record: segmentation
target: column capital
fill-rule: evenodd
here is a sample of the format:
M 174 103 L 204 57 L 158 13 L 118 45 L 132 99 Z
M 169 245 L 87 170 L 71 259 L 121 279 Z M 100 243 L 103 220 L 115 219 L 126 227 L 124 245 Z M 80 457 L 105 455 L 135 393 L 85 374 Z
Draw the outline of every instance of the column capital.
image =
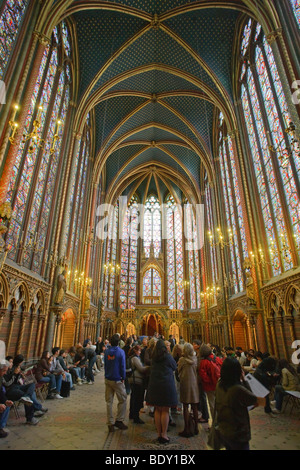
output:
M 51 43 L 51 39 L 47 37 L 47 36 L 40 32 L 36 30 L 34 30 L 33 33 L 34 36 L 38 39 L 39 43 L 46 47 L 47 45 Z

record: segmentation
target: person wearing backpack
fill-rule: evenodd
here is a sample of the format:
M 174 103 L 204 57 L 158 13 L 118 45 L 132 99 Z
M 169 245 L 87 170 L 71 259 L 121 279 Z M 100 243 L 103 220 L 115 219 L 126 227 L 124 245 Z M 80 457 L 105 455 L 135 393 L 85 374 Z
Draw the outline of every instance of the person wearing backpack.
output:
M 220 373 L 222 364 L 222 360 L 218 357 L 213 354 L 211 349 L 207 344 L 203 344 L 200 349 L 200 357 L 199 374 L 204 392 L 206 393 L 209 406 L 210 410 L 211 418 L 214 414 L 215 402 L 215 394 L 217 383 L 220 377 Z

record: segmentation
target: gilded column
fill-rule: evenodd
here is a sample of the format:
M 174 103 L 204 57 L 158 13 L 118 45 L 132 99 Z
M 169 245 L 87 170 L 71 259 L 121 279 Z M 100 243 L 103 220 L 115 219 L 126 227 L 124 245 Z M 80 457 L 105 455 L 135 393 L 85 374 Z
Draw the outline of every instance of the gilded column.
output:
M 294 317 L 290 316 L 288 316 L 287 315 L 286 320 L 288 324 L 290 333 L 291 340 L 292 344 L 297 338 L 296 338 L 294 322 Z
M 276 357 L 279 357 L 279 353 L 278 349 L 277 342 L 276 334 L 274 325 L 275 323 L 275 319 L 273 318 L 269 318 L 268 321 L 270 327 L 271 333 L 272 342 L 274 351 L 273 352 L 275 353 Z
M 41 339 L 42 327 L 45 321 L 45 315 L 39 315 L 38 318 L 38 323 L 36 339 L 35 350 L 35 357 L 39 357 L 40 356 L 40 352 L 39 348 L 40 348 Z
M 30 356 L 30 352 L 32 340 L 34 324 L 35 324 L 36 316 L 33 314 L 31 314 L 30 319 L 30 329 L 27 348 L 26 355 L 26 357 L 29 358 Z
M 287 349 L 286 346 L 285 337 L 283 329 L 283 318 L 281 317 L 277 319 L 278 325 L 279 323 L 279 328 L 282 341 L 283 348 L 285 359 L 288 359 Z

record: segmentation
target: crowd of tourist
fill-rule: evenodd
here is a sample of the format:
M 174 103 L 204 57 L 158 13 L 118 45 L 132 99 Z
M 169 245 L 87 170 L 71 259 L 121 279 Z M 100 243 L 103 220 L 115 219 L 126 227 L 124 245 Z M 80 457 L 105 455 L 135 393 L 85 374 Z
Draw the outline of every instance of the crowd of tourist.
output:
M 194 339 L 190 344 L 181 337 L 178 344 L 172 334 L 167 340 L 156 333 L 151 337 L 137 337 L 133 335 L 126 339 L 117 334 L 112 337 L 110 345 L 105 352 L 104 357 L 108 432 L 114 432 L 115 428 L 126 430 L 127 397 L 130 393 L 129 408 L 129 419 L 135 424 L 144 424 L 140 412 L 148 409 L 149 415 L 154 417 L 154 423 L 157 433 L 157 441 L 162 444 L 169 443 L 168 427 L 176 424 L 172 418 L 172 414 L 182 414 L 184 419 L 184 429 L 179 432 L 180 436 L 188 438 L 199 434 L 198 423 L 203 423 L 209 431 L 213 420 L 217 419 L 219 433 L 224 447 L 229 450 L 248 450 L 251 437 L 249 409 L 258 406 L 264 406 L 265 412 L 271 415 L 281 412 L 283 398 L 287 390 L 300 390 L 299 372 L 285 360 L 278 360 L 268 354 L 253 350 L 243 351 L 241 347 L 223 347 L 204 343 L 199 339 Z M 244 378 L 249 373 L 267 389 L 265 397 L 258 397 L 252 392 L 248 381 Z M 118 402 L 116 419 L 113 415 L 114 395 Z M 271 390 L 274 394 L 274 400 L 270 401 Z
M 6 426 L 11 408 L 15 403 L 24 404 L 26 423 L 34 426 L 49 409 L 38 400 L 36 393 L 37 384 L 47 385 L 47 400 L 67 398 L 77 387 L 85 384 L 93 385 L 97 374 L 104 369 L 105 383 L 105 395 L 108 430 L 112 433 L 115 429 L 128 430 L 126 422 L 127 412 L 134 425 L 144 425 L 141 410 L 153 418 L 159 444 L 170 443 L 168 432 L 170 426 L 177 426 L 173 416 L 179 414 L 183 416 L 184 428 L 178 432 L 181 437 L 189 438 L 199 433 L 199 423 L 203 424 L 208 431 L 211 427 L 212 421 L 217 417 L 218 427 L 224 448 L 232 450 L 249 449 L 251 434 L 248 407 L 264 406 L 264 411 L 272 416 L 281 412 L 284 398 L 288 390 L 300 390 L 299 371 L 285 360 L 278 360 L 268 354 L 253 350 L 243 351 L 241 347 L 223 347 L 203 343 L 200 338 L 187 343 L 181 336 L 178 342 L 172 334 L 167 340 L 156 332 L 152 337 L 131 335 L 128 339 L 124 335 L 114 334 L 109 340 L 100 338 L 93 345 L 90 336 L 82 343 L 65 350 L 55 347 L 50 351 L 44 351 L 34 367 L 34 381 L 28 380 L 26 364 L 22 355 L 8 356 L 0 362 L 0 437 L 6 437 L 8 433 Z M 249 373 L 261 383 L 269 392 L 265 398 L 258 397 L 253 394 L 245 377 Z M 117 413 L 115 418 L 113 411 L 113 400 L 117 398 Z M 272 391 L 273 400 L 269 400 Z

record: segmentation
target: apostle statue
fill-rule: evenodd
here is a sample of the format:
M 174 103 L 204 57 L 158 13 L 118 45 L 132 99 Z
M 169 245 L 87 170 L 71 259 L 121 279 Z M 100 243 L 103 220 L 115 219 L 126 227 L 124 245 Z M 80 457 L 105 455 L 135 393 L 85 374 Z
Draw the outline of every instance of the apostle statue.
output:
M 67 272 L 68 271 L 64 270 L 59 274 L 57 278 L 57 290 L 55 299 L 54 303 L 57 305 L 61 305 L 63 302 L 63 301 L 67 288 L 66 278 Z

